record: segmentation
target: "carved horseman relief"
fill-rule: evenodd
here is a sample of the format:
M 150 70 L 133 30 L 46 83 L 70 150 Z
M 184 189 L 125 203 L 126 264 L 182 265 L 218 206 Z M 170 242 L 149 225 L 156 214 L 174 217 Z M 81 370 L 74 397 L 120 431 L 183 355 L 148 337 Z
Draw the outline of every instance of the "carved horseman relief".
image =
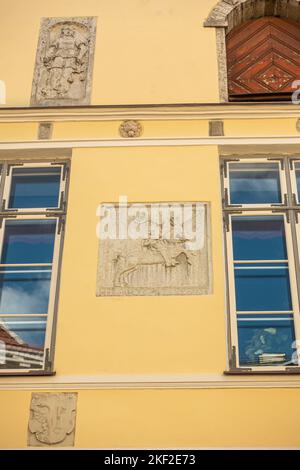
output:
M 157 225 L 156 236 L 152 236 L 149 228 L 151 219 L 151 208 L 146 204 L 149 215 L 147 229 L 142 225 L 146 223 L 139 214 L 132 217 L 128 216 L 128 227 L 137 226 L 144 235 L 139 239 L 108 239 L 100 240 L 99 253 L 97 287 L 97 296 L 114 295 L 193 295 L 209 293 L 211 280 L 210 271 L 210 245 L 209 222 L 209 208 L 208 204 L 202 204 L 201 220 L 198 229 L 203 232 L 201 236 L 201 245 L 196 249 L 190 249 L 188 239 L 183 236 L 176 236 L 172 232 L 174 228 L 174 217 L 170 217 L 170 238 L 162 237 L 163 224 L 161 220 L 157 220 L 153 223 Z M 117 223 L 119 219 L 119 209 L 117 205 L 112 209 L 115 211 Z M 185 203 L 179 203 L 183 207 Z
M 95 18 L 51 18 L 43 20 L 40 34 L 33 85 L 32 96 L 32 104 L 52 105 L 88 104 L 90 99 L 93 59 L 95 42 L 96 22 Z
M 76 411 L 77 393 L 32 393 L 28 431 L 28 446 L 73 446 L 74 444 L 76 417 Z

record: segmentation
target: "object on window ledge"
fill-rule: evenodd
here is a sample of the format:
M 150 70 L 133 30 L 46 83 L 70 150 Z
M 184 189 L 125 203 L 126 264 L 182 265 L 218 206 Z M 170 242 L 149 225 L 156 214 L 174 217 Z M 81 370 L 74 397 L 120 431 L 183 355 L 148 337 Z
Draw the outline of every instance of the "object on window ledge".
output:
M 265 353 L 259 355 L 259 364 L 263 365 L 272 364 L 285 363 L 286 361 L 286 355 L 285 353 L 281 354 L 269 354 Z

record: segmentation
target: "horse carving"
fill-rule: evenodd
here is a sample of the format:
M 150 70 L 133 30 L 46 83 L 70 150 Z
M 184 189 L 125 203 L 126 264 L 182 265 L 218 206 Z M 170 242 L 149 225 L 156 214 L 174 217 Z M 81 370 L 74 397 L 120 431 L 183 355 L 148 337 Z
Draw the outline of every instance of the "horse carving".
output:
M 129 275 L 137 271 L 141 268 L 147 266 L 161 265 L 168 269 L 174 269 L 179 265 L 184 263 L 186 266 L 186 273 L 189 274 L 189 269 L 192 264 L 192 256 L 195 254 L 190 252 L 184 247 L 185 240 L 168 240 L 160 239 L 154 240 L 142 240 L 140 246 L 136 249 L 127 253 L 117 253 L 113 260 L 115 266 L 114 285 L 116 287 L 124 287 L 129 285 Z

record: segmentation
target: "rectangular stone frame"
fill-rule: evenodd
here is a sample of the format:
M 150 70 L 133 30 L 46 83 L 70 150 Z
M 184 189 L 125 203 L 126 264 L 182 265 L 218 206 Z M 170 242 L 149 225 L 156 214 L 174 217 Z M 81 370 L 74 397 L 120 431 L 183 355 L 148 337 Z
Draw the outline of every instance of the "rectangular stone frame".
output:
M 92 88 L 92 83 L 96 37 L 97 21 L 97 17 L 53 17 L 49 18 L 42 18 L 41 21 L 40 30 L 36 55 L 34 74 L 32 85 L 31 102 L 31 106 L 65 106 L 88 105 L 90 104 Z M 81 99 L 47 99 L 41 100 L 37 99 L 38 90 L 41 70 L 43 66 L 42 59 L 42 54 L 47 38 L 47 34 L 50 28 L 60 23 L 65 23 L 63 22 L 72 23 L 77 23 L 83 25 L 88 28 L 90 36 L 89 37 L 88 66 L 85 89 L 85 97 Z
M 140 286 L 117 286 L 113 285 L 112 276 L 112 260 L 110 254 L 117 247 L 128 251 L 128 246 L 128 240 L 99 240 L 99 246 L 97 270 L 97 285 L 96 296 L 149 296 L 172 295 L 208 295 L 212 293 L 212 268 L 211 245 L 211 212 L 210 203 L 206 202 L 197 202 L 204 205 L 205 211 L 204 219 L 205 227 L 205 236 L 204 247 L 201 251 L 196 249 L 192 256 L 198 256 L 198 281 L 200 276 L 199 272 L 201 260 L 205 259 L 204 273 L 205 281 L 201 282 L 197 285 L 186 285 L 182 284 L 172 285 L 173 276 L 168 274 L 170 281 L 170 285 L 160 286 L 138 285 Z M 189 202 L 156 202 L 152 204 L 196 204 Z M 147 207 L 152 203 L 148 203 L 143 204 Z M 147 273 L 141 275 L 147 278 Z M 115 208 L 118 208 L 118 204 L 114 204 Z M 137 240 L 133 243 L 141 242 Z M 147 279 L 143 279 L 147 284 Z M 168 267 L 164 269 L 173 269 Z M 129 243 L 133 242 L 130 239 Z

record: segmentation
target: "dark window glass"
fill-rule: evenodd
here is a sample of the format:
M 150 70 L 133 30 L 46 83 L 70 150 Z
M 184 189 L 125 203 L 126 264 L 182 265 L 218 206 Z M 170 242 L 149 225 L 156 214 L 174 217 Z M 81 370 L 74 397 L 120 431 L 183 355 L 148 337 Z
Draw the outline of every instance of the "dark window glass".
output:
M 277 164 L 262 164 L 247 163 L 243 164 L 239 164 L 229 165 L 230 193 L 230 204 L 274 204 L 282 202 L 280 184 L 279 168 Z
M 300 163 L 295 163 L 296 180 L 297 185 L 298 201 L 299 203 L 300 201 Z
M 293 320 L 283 320 L 262 318 L 261 320 L 252 321 L 244 320 L 238 320 L 239 357 L 241 365 L 295 365 L 295 349 L 293 348 L 295 339 Z
M 29 209 L 28 218 L 20 217 L 16 211 L 16 218 L 4 217 L 0 265 L 0 369 L 40 369 L 44 368 L 46 330 L 48 315 L 52 276 L 54 249 L 57 225 L 57 219 L 46 212 L 49 207 L 55 211 L 59 208 L 60 200 L 60 191 L 62 166 L 38 167 L 15 166 L 11 168 L 10 189 L 5 208 L 14 209 Z M 38 212 L 38 216 L 29 215 L 35 208 Z
M 0 275 L 0 314 L 47 314 L 48 310 L 49 295 L 51 276 L 51 268 L 43 267 L 23 267 L 19 268 L 1 268 Z
M 235 302 L 237 321 L 239 360 L 240 366 L 293 366 L 298 365 L 298 361 L 295 346 L 295 335 L 293 303 L 290 280 L 290 262 L 287 249 L 285 225 L 285 216 L 272 212 L 266 205 L 281 203 L 280 171 L 278 165 L 274 163 L 260 164 L 244 163 L 246 164 L 229 164 L 230 194 L 230 204 L 265 204 L 270 215 L 251 215 L 243 209 L 243 216 L 231 215 L 233 259 L 235 290 Z M 300 162 L 296 167 L 297 187 L 300 195 Z
M 8 208 L 41 208 L 58 207 L 59 202 L 60 182 L 61 168 L 55 167 L 53 168 L 17 168 L 13 169 L 9 201 Z
M 235 268 L 236 306 L 238 311 L 288 311 L 292 310 L 292 305 L 290 289 L 289 272 L 287 267 L 277 266 L 253 266 L 249 267 L 237 265 Z
M 285 238 L 284 218 L 281 216 L 255 216 L 250 217 L 232 217 L 232 224 L 233 238 L 234 260 L 283 260 L 287 259 L 287 254 Z
M 1 264 L 9 264 L 40 263 L 52 263 L 56 224 L 56 221 L 50 220 L 20 220 L 10 221 L 10 220 L 6 222 L 1 260 Z
M 44 353 L 44 345 L 48 308 L 54 244 L 56 225 L 56 221 L 50 220 L 22 220 L 7 220 L 4 231 L 3 249 L 1 259 L 2 265 L 13 264 L 18 266 L 2 266 L 0 272 L 0 368 L 9 369 L 31 369 L 43 367 Z M 51 266 L 32 266 L 32 264 L 43 264 L 45 263 Z

